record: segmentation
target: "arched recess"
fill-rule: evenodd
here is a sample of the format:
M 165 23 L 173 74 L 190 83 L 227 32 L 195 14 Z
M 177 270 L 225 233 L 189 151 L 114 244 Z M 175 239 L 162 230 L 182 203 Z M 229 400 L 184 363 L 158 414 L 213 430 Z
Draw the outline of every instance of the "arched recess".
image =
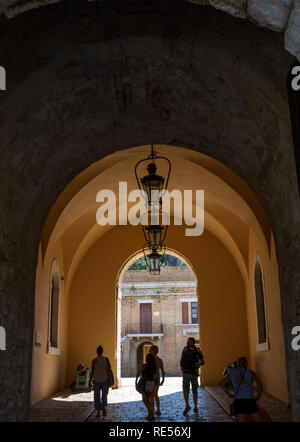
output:
M 59 265 L 58 261 L 54 260 L 52 264 L 51 271 L 50 285 L 49 306 L 49 320 L 48 343 L 48 352 L 54 354 L 59 354 L 60 352 L 59 325 L 60 321 L 59 320 L 61 296 L 61 281 Z
M 266 298 L 264 277 L 263 266 L 261 258 L 257 252 L 255 259 L 253 279 L 254 277 L 254 290 L 256 315 L 257 337 L 257 351 L 264 351 L 269 349 L 269 339 L 267 313 Z

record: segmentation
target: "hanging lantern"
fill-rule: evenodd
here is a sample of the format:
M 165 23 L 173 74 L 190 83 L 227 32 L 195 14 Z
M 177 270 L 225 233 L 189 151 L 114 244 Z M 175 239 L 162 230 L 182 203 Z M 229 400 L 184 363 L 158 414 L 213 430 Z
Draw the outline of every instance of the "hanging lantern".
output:
M 135 169 L 135 174 L 138 185 L 140 190 L 144 190 L 147 196 L 147 201 L 148 205 L 156 205 L 160 204 L 161 198 L 159 198 L 159 192 L 166 190 L 168 185 L 171 168 L 171 164 L 169 160 L 165 157 L 156 155 L 153 149 L 153 145 L 151 145 L 151 151 L 150 155 L 146 158 L 141 160 L 136 164 Z M 168 174 L 166 179 L 162 176 L 156 173 L 157 169 L 157 165 L 155 164 L 155 160 L 162 160 L 168 162 Z M 143 176 L 145 177 L 139 178 L 137 171 L 139 165 L 144 162 L 148 162 L 150 160 L 151 161 L 147 166 L 148 175 Z
M 145 239 L 148 244 L 149 249 L 154 251 L 158 251 L 162 250 L 168 227 L 168 223 L 164 226 L 159 225 L 159 216 L 163 215 L 163 212 L 159 211 L 152 210 L 152 212 L 148 212 L 144 214 L 141 218 L 141 224 L 143 231 Z M 147 221 L 151 216 L 151 225 L 146 227 L 144 224 L 144 217 L 147 217 Z
M 156 204 L 160 201 L 158 201 L 159 192 L 163 189 L 163 185 L 165 181 L 164 177 L 160 176 L 156 174 L 157 167 L 154 162 L 148 164 L 147 169 L 149 174 L 145 176 L 140 180 L 144 190 L 147 196 L 149 204 Z
M 147 211 L 141 218 L 141 224 L 146 242 L 143 250 L 145 261 L 150 272 L 150 274 L 159 274 L 163 263 L 166 249 L 164 245 L 164 241 L 167 233 L 168 223 L 165 227 L 159 226 L 159 216 L 164 214 L 161 212 L 162 198 L 167 189 L 171 170 L 171 162 L 165 157 L 157 156 L 153 149 L 153 145 L 151 145 L 151 152 L 148 157 L 139 161 L 135 167 L 135 174 L 139 189 L 142 193 L 142 197 L 146 200 Z M 167 162 L 168 166 L 167 178 L 157 174 L 157 166 L 155 161 L 160 160 Z M 138 174 L 138 168 L 143 162 L 148 162 L 147 168 L 148 174 L 139 179 Z M 144 216 L 151 217 L 151 224 L 149 227 L 147 222 L 143 221 Z
M 148 246 L 148 244 L 146 244 L 143 250 L 145 261 L 149 270 L 150 274 L 156 275 L 160 274 L 160 270 L 164 260 L 165 252 L 165 246 L 164 249 L 163 254 L 158 253 L 157 251 L 153 251 L 150 249 L 148 249 L 148 254 L 146 253 L 146 249 Z
M 164 228 L 158 225 L 152 225 L 150 226 L 145 228 L 146 233 L 147 232 L 149 248 L 154 251 L 161 250 L 162 246 L 162 237 L 164 229 Z

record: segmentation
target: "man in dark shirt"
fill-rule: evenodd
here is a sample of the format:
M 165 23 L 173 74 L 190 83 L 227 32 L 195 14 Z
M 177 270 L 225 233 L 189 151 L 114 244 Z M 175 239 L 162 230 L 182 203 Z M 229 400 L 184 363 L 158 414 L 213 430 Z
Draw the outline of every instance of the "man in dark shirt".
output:
M 198 383 L 198 370 L 201 365 L 204 365 L 204 360 L 202 352 L 195 346 L 195 338 L 190 337 L 187 342 L 187 346 L 183 350 L 180 362 L 181 369 L 183 374 L 183 393 L 186 405 L 185 409 L 183 413 L 185 416 L 191 408 L 189 405 L 189 397 L 190 383 L 192 387 L 193 398 L 194 402 L 194 412 L 198 413 L 197 401 L 198 397 L 197 393 Z

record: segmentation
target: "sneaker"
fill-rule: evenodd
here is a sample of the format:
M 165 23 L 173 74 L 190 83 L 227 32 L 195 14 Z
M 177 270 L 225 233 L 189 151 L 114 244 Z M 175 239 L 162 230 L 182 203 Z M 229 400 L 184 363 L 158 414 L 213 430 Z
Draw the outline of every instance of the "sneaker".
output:
M 199 411 L 197 407 L 194 408 L 194 413 L 198 413 Z
M 105 417 L 107 413 L 106 410 L 106 409 L 104 406 L 102 410 L 103 412 L 103 416 Z
M 191 408 L 189 405 L 187 406 L 186 407 L 184 411 L 183 414 L 185 417 Z

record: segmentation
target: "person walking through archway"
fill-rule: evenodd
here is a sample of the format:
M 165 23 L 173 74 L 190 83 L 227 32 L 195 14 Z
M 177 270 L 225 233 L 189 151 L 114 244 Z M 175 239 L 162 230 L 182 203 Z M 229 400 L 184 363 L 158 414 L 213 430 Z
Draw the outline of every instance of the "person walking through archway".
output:
M 240 357 L 237 362 L 237 367 L 230 369 L 228 374 L 222 380 L 220 384 L 225 393 L 234 400 L 231 409 L 232 416 L 236 416 L 236 421 L 261 421 L 257 404 L 257 402 L 260 398 L 263 390 L 262 382 L 254 372 L 248 368 L 248 362 L 246 357 Z M 234 394 L 228 389 L 228 384 L 232 383 L 234 390 Z M 255 382 L 257 386 L 257 395 L 255 396 L 253 385 Z
M 155 361 L 155 357 L 152 354 L 148 353 L 146 357 L 146 361 L 137 371 L 135 384 L 138 391 L 137 385 L 139 376 L 143 377 L 142 378 L 142 385 L 143 383 L 142 391 L 140 391 L 142 395 L 142 399 L 147 409 L 148 413 L 146 420 L 154 420 L 154 379 L 156 376 L 157 370 Z
M 158 348 L 156 345 L 152 345 L 150 349 L 150 354 L 154 355 L 157 370 L 156 373 L 154 380 L 154 388 L 153 395 L 157 410 L 155 413 L 158 417 L 159 416 L 161 415 L 160 404 L 158 393 L 159 386 L 162 386 L 164 382 L 165 377 L 164 366 L 162 359 L 158 356 Z M 160 382 L 160 371 L 162 376 L 162 380 Z
M 100 344 L 97 349 L 97 358 L 93 359 L 89 384 L 90 390 L 92 381 L 93 381 L 94 395 L 94 405 L 97 412 L 96 417 L 100 417 L 100 411 L 102 411 L 104 418 L 106 415 L 107 397 L 109 389 L 114 383 L 114 378 L 112 372 L 110 363 L 108 358 L 103 356 L 103 348 Z
M 198 370 L 200 366 L 204 365 L 204 358 L 202 353 L 200 349 L 195 346 L 195 338 L 191 337 L 187 339 L 187 346 L 183 350 L 180 362 L 181 369 L 183 374 L 183 393 L 186 405 L 185 409 L 182 413 L 186 416 L 191 408 L 189 404 L 189 398 L 190 384 L 192 389 L 194 404 L 194 412 L 198 414 L 198 405 L 197 407 L 198 393 L 197 391 L 198 387 Z

